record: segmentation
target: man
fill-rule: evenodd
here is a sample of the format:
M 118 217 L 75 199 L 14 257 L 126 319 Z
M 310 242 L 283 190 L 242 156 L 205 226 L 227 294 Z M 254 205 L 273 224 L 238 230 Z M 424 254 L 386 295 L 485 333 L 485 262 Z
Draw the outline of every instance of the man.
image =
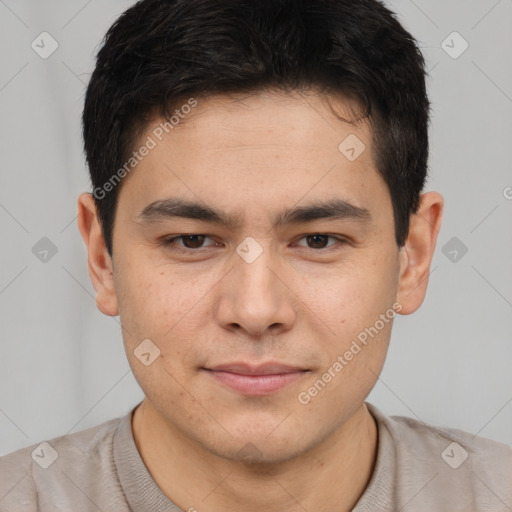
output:
M 444 429 L 403 417 L 389 417 L 365 401 L 383 368 L 395 314 L 412 314 L 423 303 L 444 203 L 438 192 L 422 192 L 427 175 L 429 102 L 426 94 L 424 61 L 413 39 L 378 0 L 142 0 L 123 14 L 108 32 L 87 91 L 83 119 L 85 148 L 94 190 L 79 197 L 79 227 L 88 251 L 88 265 L 99 309 L 106 315 L 120 316 L 127 358 L 146 398 L 122 418 L 12 453 L 0 459 L 0 510 L 13 511 L 262 511 L 503 511 L 511 509 L 512 451 L 506 446 L 453 429 Z

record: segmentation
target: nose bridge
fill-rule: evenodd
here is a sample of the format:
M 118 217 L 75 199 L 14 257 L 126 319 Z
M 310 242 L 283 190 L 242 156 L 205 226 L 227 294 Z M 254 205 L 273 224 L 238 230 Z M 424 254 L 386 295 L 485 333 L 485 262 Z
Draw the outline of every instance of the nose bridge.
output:
M 255 257 L 253 253 L 254 259 L 245 259 L 242 255 L 235 265 L 235 274 L 239 284 L 236 291 L 240 291 L 242 296 L 253 294 L 256 298 L 263 293 L 274 295 L 275 287 L 271 281 L 271 276 L 275 277 L 275 275 L 270 269 L 275 266 L 275 262 L 276 258 L 272 255 L 270 246 L 266 246 L 264 250 L 262 247 L 261 253 Z M 247 247 L 241 244 L 239 251 L 247 250 Z M 249 257 L 255 249 L 251 247 L 247 253 Z
M 271 243 L 266 243 L 252 239 L 245 239 L 237 248 L 232 271 L 226 276 L 227 280 L 224 284 L 219 311 L 219 320 L 224 326 L 236 324 L 251 333 L 263 333 L 267 328 L 276 324 L 288 327 L 293 322 L 294 310 L 290 300 L 290 293 L 279 277 L 279 259 L 272 251 Z
M 270 269 L 276 266 L 276 258 L 272 251 L 272 245 L 269 239 L 258 241 L 251 237 L 247 237 L 237 248 L 236 252 L 240 260 L 235 262 L 235 274 L 238 284 L 236 287 L 236 293 L 239 299 L 243 301 L 252 301 L 261 308 L 264 303 L 268 305 L 276 299 L 276 296 L 279 292 L 277 283 L 273 282 L 275 279 L 275 275 Z

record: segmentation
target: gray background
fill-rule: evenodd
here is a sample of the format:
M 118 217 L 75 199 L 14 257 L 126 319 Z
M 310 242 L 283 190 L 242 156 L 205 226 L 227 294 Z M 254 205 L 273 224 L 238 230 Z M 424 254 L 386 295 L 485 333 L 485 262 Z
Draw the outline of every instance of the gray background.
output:
M 118 318 L 105 317 L 97 310 L 86 264 L 86 251 L 76 224 L 76 201 L 79 193 L 90 189 L 81 146 L 80 118 L 85 87 L 93 67 L 93 57 L 106 30 L 131 1 L 111 0 L 72 1 L 0 0 L 1 59 L 0 78 L 1 171 L 0 204 L 1 253 L 0 282 L 1 342 L 0 369 L 0 455 L 63 434 L 80 430 L 122 415 L 143 398 L 125 357 Z M 512 127 L 512 0 L 414 0 L 395 0 L 388 3 L 420 43 L 430 68 L 429 92 L 433 105 L 429 190 L 441 191 L 446 201 L 445 216 L 431 270 L 429 289 L 423 308 L 409 317 L 397 316 L 385 369 L 368 399 L 387 413 L 416 417 L 434 424 L 452 426 L 512 445 L 512 198 L 512 176 L 510 158 Z M 30 46 L 44 30 L 51 34 L 60 47 L 49 57 L 43 60 Z M 38 257 L 38 241 L 47 236 L 58 250 Z M 468 42 L 469 48 L 457 58 L 452 57 L 464 47 L 455 30 Z M 445 39 L 450 47 L 451 57 L 441 46 Z M 462 255 L 461 243 L 469 250 Z

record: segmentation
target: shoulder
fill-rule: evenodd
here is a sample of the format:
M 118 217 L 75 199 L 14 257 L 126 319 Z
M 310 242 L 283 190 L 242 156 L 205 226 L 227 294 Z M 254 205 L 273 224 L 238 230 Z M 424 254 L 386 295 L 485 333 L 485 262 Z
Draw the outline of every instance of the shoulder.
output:
M 371 404 L 367 404 L 379 427 L 379 433 L 391 438 L 396 462 L 396 484 L 403 501 L 410 499 L 434 505 L 447 506 L 446 510 L 490 511 L 507 510 L 512 507 L 512 448 L 504 444 L 457 429 L 433 425 L 416 419 L 402 416 L 387 416 Z
M 114 472 L 114 464 L 112 454 L 112 446 L 113 436 L 123 418 L 116 418 L 87 429 L 34 444 L 0 457 L 0 511 L 25 512 L 33 512 L 41 510 L 62 510 L 58 506 L 59 500 L 63 507 L 75 498 L 83 499 L 83 493 L 93 496 L 99 492 L 91 481 L 91 475 L 97 476 L 103 473 L 107 474 Z

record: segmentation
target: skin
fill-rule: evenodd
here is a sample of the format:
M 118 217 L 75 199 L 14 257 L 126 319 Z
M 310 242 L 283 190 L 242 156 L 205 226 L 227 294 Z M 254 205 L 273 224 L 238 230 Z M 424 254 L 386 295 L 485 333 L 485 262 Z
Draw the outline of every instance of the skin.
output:
M 131 418 L 136 446 L 155 481 L 165 494 L 182 509 L 210 512 L 225 510 L 260 511 L 351 510 L 367 486 L 375 464 L 378 436 L 376 425 L 364 402 L 377 380 L 387 355 L 392 320 L 307 404 L 299 403 L 298 394 L 309 389 L 349 348 L 358 335 L 398 302 L 403 315 L 415 312 L 424 300 L 431 261 L 441 222 L 444 198 L 436 192 L 423 193 L 419 213 L 413 214 L 407 244 L 399 250 L 395 241 L 392 205 L 389 190 L 375 168 L 368 123 L 351 126 L 336 119 L 323 96 L 264 92 L 243 97 L 214 96 L 199 100 L 193 111 L 140 162 L 124 181 L 120 190 L 113 239 L 113 259 L 108 255 L 91 193 L 79 196 L 79 227 L 88 250 L 88 266 L 99 308 L 105 315 L 120 315 L 126 353 L 134 375 L 146 396 Z M 289 386 L 266 396 L 245 396 L 222 385 L 201 367 L 242 360 L 254 364 L 272 360 L 310 370 Z M 152 202 L 175 196 L 204 203 L 238 217 L 241 223 L 235 230 L 198 220 L 170 218 L 151 224 L 140 222 L 137 216 Z M 308 223 L 273 228 L 270 220 L 279 210 L 339 198 L 370 211 L 371 221 L 319 219 Z M 199 233 L 210 237 L 189 246 L 189 254 L 180 254 L 161 244 L 164 237 Z M 363 141 L 367 149 L 354 161 L 349 161 L 337 147 L 351 132 Z M 235 250 L 247 236 L 255 239 L 264 251 L 253 263 L 246 263 Z M 147 367 L 133 353 L 144 338 L 152 341 L 161 354 Z M 346 243 L 323 239 L 323 246 L 307 237 L 316 232 L 346 239 Z M 331 100 L 338 113 L 348 115 L 349 100 Z M 141 138 L 143 142 L 161 120 L 155 119 Z M 254 457 L 250 464 L 244 457 L 248 449 Z M 177 244 L 186 251 L 183 239 Z

